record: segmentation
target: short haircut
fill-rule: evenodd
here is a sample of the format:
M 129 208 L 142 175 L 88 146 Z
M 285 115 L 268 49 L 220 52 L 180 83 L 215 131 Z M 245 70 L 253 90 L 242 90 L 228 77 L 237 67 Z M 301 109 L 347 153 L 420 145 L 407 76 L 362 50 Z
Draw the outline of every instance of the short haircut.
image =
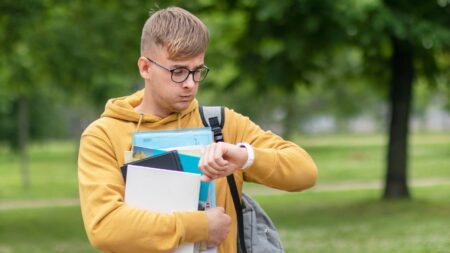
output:
M 153 13 L 147 20 L 142 30 L 141 45 L 141 54 L 155 49 L 155 46 L 159 46 L 166 49 L 170 59 L 186 59 L 194 57 L 206 51 L 208 44 L 208 30 L 205 24 L 198 18 L 189 12 L 179 7 L 170 7 L 165 9 L 161 9 Z

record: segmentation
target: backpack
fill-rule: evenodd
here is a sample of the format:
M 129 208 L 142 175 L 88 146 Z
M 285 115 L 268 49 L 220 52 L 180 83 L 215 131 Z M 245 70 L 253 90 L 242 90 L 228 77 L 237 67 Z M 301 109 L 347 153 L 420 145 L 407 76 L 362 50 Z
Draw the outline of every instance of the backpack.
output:
M 260 206 L 257 202 L 245 193 L 242 194 L 242 205 L 241 203 L 233 174 L 227 176 L 227 179 L 237 216 L 238 226 L 238 253 L 280 253 L 284 252 L 280 237 L 277 230 L 270 218 Z M 225 119 L 224 114 L 224 107 L 218 106 L 199 106 L 199 110 L 202 121 L 205 127 L 211 127 L 215 142 L 219 142 L 224 141 L 222 131 Z

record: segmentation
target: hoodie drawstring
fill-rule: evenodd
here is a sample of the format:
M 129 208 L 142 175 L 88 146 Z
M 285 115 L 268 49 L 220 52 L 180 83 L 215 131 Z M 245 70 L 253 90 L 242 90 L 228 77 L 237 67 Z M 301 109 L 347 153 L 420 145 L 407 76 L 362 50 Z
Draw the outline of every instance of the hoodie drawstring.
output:
M 142 113 L 141 112 L 139 118 L 135 131 L 138 132 L 142 121 L 143 119 L 144 114 Z
M 177 113 L 177 129 L 180 129 L 181 127 L 181 113 Z
M 142 121 L 143 119 L 144 114 L 142 113 L 140 113 L 139 119 L 136 127 L 135 132 L 138 132 Z M 131 152 L 134 153 L 134 145 L 131 145 Z

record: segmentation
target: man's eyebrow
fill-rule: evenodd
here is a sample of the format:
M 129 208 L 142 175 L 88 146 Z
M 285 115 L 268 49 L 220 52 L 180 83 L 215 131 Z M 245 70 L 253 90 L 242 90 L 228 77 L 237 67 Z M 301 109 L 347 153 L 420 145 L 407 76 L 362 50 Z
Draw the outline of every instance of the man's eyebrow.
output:
M 189 69 L 187 65 L 174 65 L 170 67 L 174 68 L 172 69 L 180 68 L 184 68 Z M 194 67 L 194 70 L 197 69 L 201 68 L 205 66 L 204 62 L 203 64 L 197 65 L 199 66 Z

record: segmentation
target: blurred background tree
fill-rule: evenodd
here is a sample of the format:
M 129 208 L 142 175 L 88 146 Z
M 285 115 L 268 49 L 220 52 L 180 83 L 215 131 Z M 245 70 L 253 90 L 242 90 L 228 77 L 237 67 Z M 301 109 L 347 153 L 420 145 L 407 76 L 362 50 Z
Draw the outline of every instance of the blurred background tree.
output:
M 389 84 L 389 102 L 390 108 L 389 139 L 384 198 L 409 198 L 409 191 L 407 185 L 407 166 L 409 125 L 413 96 L 413 86 L 418 76 L 426 78 L 429 85 L 436 85 L 436 79 L 450 66 L 438 65 L 438 57 L 450 54 L 450 6 L 447 1 L 414 1 L 390 0 L 386 0 L 380 3 L 372 4 L 367 7 L 368 18 L 364 21 L 360 31 L 369 31 L 363 35 L 359 43 L 364 50 L 366 67 L 369 71 L 369 75 L 377 82 Z
M 34 69 L 35 59 L 29 56 L 31 50 L 29 41 L 34 41 L 33 33 L 40 24 L 42 15 L 43 5 L 40 1 L 5 1 L 0 4 L 1 16 L 0 25 L 2 33 L 0 35 L 0 44 L 2 45 L 0 55 L 0 63 L 1 75 L 0 75 L 2 95 L 0 115 L 2 119 L 0 124 L 1 130 L 0 138 L 8 142 L 12 148 L 20 154 L 21 168 L 21 176 L 24 188 L 30 187 L 30 179 L 28 167 L 28 162 L 27 147 L 30 131 L 29 127 L 30 123 L 30 118 L 35 115 L 35 110 L 30 111 L 29 104 L 34 103 L 33 99 L 39 92 L 42 86 L 39 77 Z M 30 85 L 33 81 L 37 84 L 31 89 Z

